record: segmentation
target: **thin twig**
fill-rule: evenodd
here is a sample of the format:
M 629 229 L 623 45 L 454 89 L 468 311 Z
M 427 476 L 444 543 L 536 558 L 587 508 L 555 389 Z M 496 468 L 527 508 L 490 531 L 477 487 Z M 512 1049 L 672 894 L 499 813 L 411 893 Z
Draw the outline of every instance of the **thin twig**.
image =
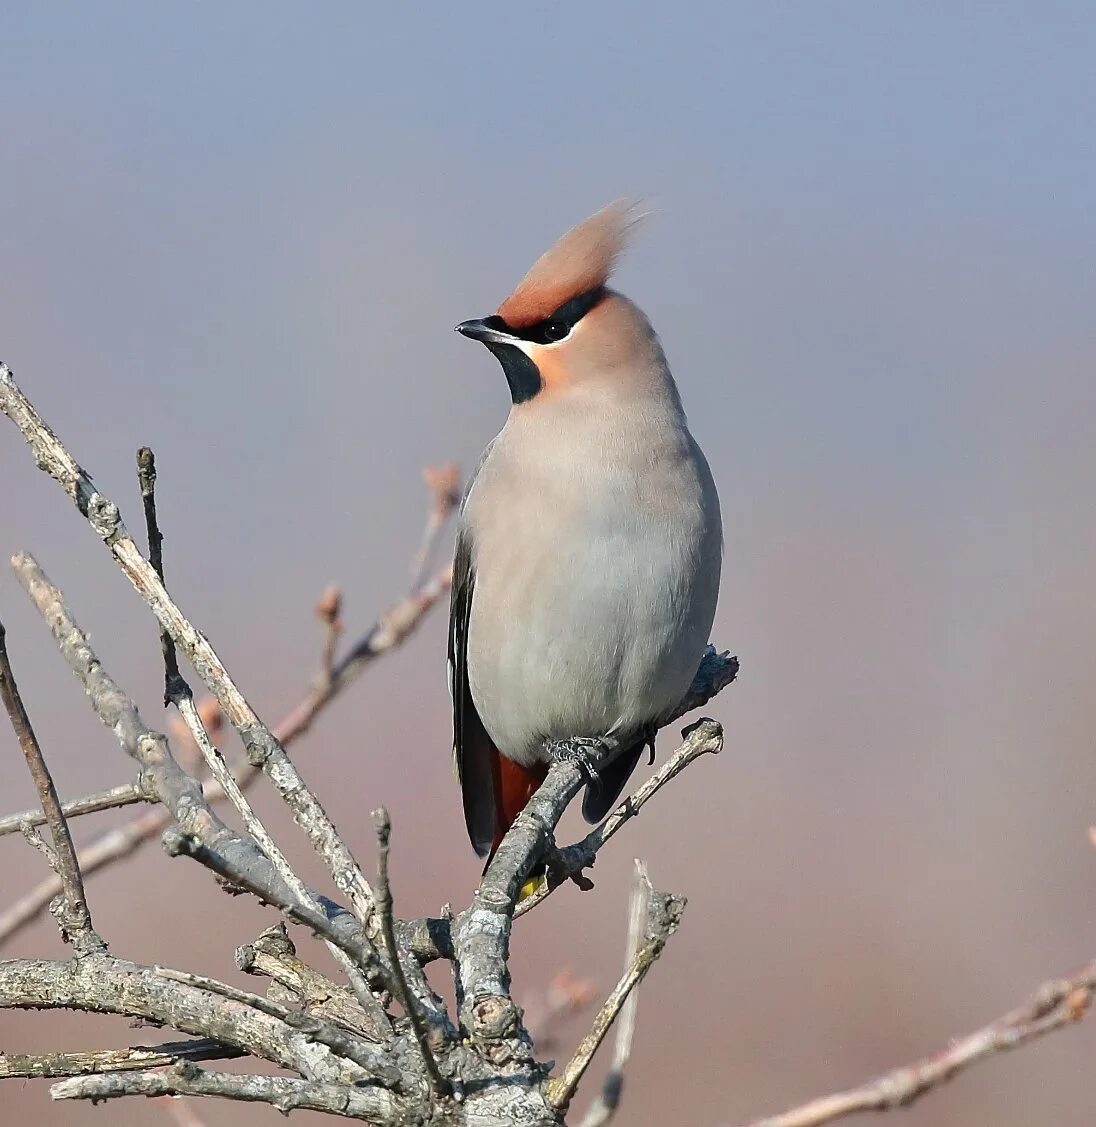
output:
M 176 675 L 178 690 L 172 699 L 213 776 L 240 815 L 245 827 L 299 903 L 322 917 L 315 895 L 298 876 L 257 815 L 225 762 L 221 752 L 210 740 L 195 705 L 189 686 L 180 675 Z M 384 1010 L 359 972 L 365 969 L 336 944 L 325 938 L 329 950 L 346 972 L 360 1004 L 369 1012 L 374 1023 L 383 1026 L 385 1019 Z M 375 977 L 380 968 L 378 957 L 370 951 L 367 967 Z
M 149 561 L 161 581 L 165 580 L 162 556 L 163 537 L 159 528 L 156 505 L 155 486 L 157 476 L 154 452 L 148 447 L 141 447 L 137 452 L 137 470 L 147 532 Z M 175 645 L 168 631 L 161 625 L 160 639 L 165 671 L 164 705 L 169 705 L 179 690 L 176 682 L 180 675 Z
M 372 890 L 324 808 L 307 785 L 271 730 L 264 724 L 228 672 L 206 637 L 188 620 L 166 590 L 152 565 L 144 558 L 125 525 L 116 504 L 97 490 L 92 480 L 38 414 L 14 380 L 6 365 L 0 365 L 0 407 L 14 422 L 34 454 L 36 463 L 60 484 L 112 554 L 119 567 L 200 676 L 239 735 L 252 761 L 258 762 L 326 864 L 337 887 L 348 897 L 352 910 L 364 924 L 372 909 Z
M 441 531 L 450 516 L 460 502 L 461 488 L 459 467 L 453 462 L 442 466 L 426 466 L 423 471 L 423 479 L 431 495 L 431 500 L 420 546 L 414 557 L 411 570 L 412 579 L 411 591 L 418 590 L 423 582 Z
M 642 869 L 638 877 L 645 884 L 647 915 L 645 934 L 622 977 L 601 1008 L 591 1028 L 560 1075 L 549 1082 L 546 1099 L 549 1105 L 561 1111 L 566 1109 L 595 1053 L 622 1009 L 631 991 L 638 986 L 662 952 L 668 939 L 678 928 L 686 902 L 683 897 L 655 891 Z
M 404 642 L 418 626 L 426 615 L 449 590 L 451 583 L 451 566 L 446 565 L 423 584 L 395 603 L 334 663 L 329 676 L 323 678 L 283 719 L 275 729 L 275 734 L 285 747 L 307 731 L 321 712 L 378 658 L 390 652 Z
M 634 989 L 627 997 L 618 1020 L 612 1065 L 599 1093 L 583 1118 L 582 1127 L 604 1127 L 613 1117 L 619 1107 L 624 1085 L 625 1069 L 630 1058 L 636 1023 L 638 991 Z M 625 959 L 626 971 L 636 958 L 643 935 L 643 926 L 646 915 L 648 894 L 650 883 L 645 866 L 637 858 L 635 862 L 636 870 L 630 906 L 628 936 Z
M 49 827 L 53 845 L 53 853 L 65 900 L 65 909 L 60 918 L 63 934 L 74 946 L 78 954 L 84 955 L 103 950 L 106 945 L 94 929 L 76 853 L 58 795 L 30 720 L 21 698 L 10 663 L 4 625 L 0 621 L 0 694 L 38 792 L 42 810 Z
M 280 1019 L 288 1025 L 305 1033 L 334 1052 L 366 1069 L 373 1081 L 388 1087 L 396 1087 L 402 1079 L 402 1072 L 391 1059 L 371 1045 L 363 1043 L 359 1037 L 340 1028 L 327 1020 L 291 1009 L 258 995 L 205 976 L 156 965 L 153 970 L 159 977 L 207 991 Z
M 996 1054 L 1017 1048 L 1042 1035 L 1078 1022 L 1088 1011 L 1096 991 L 1096 964 L 1096 960 L 1071 977 L 1047 981 L 1025 1002 L 1000 1018 L 961 1038 L 954 1040 L 943 1050 L 912 1064 L 895 1069 L 859 1087 L 812 1100 L 785 1113 L 753 1121 L 746 1127 L 815 1127 L 863 1112 L 883 1112 L 905 1107 L 967 1068 Z
M 169 826 L 162 836 L 164 848 L 170 856 L 189 856 L 233 885 L 275 906 L 290 919 L 309 928 L 320 938 L 327 941 L 346 954 L 367 977 L 387 977 L 383 967 L 378 965 L 377 956 L 361 935 L 351 936 L 335 928 L 329 918 L 318 910 L 298 900 L 295 895 L 281 888 L 257 883 L 247 868 L 237 864 L 227 856 L 208 846 L 199 837 L 176 826 Z
M 148 728 L 134 704 L 108 674 L 65 605 L 62 593 L 52 584 L 33 558 L 24 553 L 12 558 L 16 575 L 46 620 L 62 654 L 83 685 L 98 716 L 113 731 L 125 750 L 142 766 L 142 778 L 178 824 L 179 832 L 192 836 L 235 875 L 235 882 L 278 906 L 297 898 L 253 840 L 232 830 L 215 814 L 197 782 L 177 765 L 165 736 Z M 358 922 L 344 910 L 325 902 L 324 911 L 330 913 L 329 929 L 341 935 L 344 941 L 364 951 L 365 939 Z M 374 952 L 372 959 L 377 974 L 383 978 L 384 969 Z M 8 920 L 0 918 L 0 936 Z M 21 905 L 12 910 L 23 913 Z M 152 824 L 163 825 L 162 818 Z
M 179 671 L 173 642 L 165 629 L 161 628 L 161 641 L 165 664 L 165 705 L 173 703 L 178 711 L 194 745 L 198 748 L 211 775 L 240 815 L 244 825 L 277 872 L 302 904 L 316 908 L 316 902 L 309 889 L 297 875 L 253 808 L 219 750 L 213 743 L 194 700 L 191 688 Z M 155 496 L 156 469 L 153 453 L 148 447 L 141 447 L 137 456 L 139 484 L 143 501 L 150 562 L 163 583 L 162 538 L 158 525 Z M 384 1024 L 385 1014 L 352 960 L 335 945 L 328 943 L 329 950 L 345 969 L 360 1003 L 370 1012 L 374 1023 Z M 337 638 L 338 599 L 330 624 L 332 636 Z
M 343 630 L 341 615 L 342 596 L 338 587 L 331 583 L 325 590 L 314 608 L 317 615 L 325 625 L 325 634 L 321 657 L 321 686 L 329 685 L 333 676 L 338 642 Z
M 451 577 L 448 566 L 440 572 L 417 594 L 403 598 L 369 629 L 337 666 L 332 685 L 321 693 L 312 691 L 290 711 L 274 730 L 284 748 L 307 732 L 320 713 L 378 657 L 390 652 L 412 634 L 428 612 L 448 589 Z M 107 832 L 79 851 L 78 858 L 85 877 L 134 853 L 148 841 L 159 836 L 171 821 L 171 815 L 164 810 L 152 809 Z M 30 890 L 0 915 L 0 944 L 36 918 L 62 889 L 57 877 L 48 877 Z M 261 774 L 257 765 L 244 758 L 233 763 L 232 771 L 242 789 L 248 789 Z M 212 803 L 224 797 L 219 785 L 211 782 L 204 787 L 206 800 Z M 205 700 L 197 706 L 202 711 Z
M 53 848 L 42 836 L 38 829 L 28 824 L 23 824 L 20 828 L 21 834 L 26 842 L 43 855 L 46 860 L 47 864 L 54 873 L 60 874 L 60 866 L 56 852 Z
M 171 821 L 171 815 L 157 806 L 107 832 L 78 851 L 78 859 L 84 878 L 136 851 L 144 843 L 161 832 Z M 0 915 L 0 943 L 4 942 L 34 921 L 62 890 L 60 879 L 52 873 L 10 904 Z
M 449 588 L 452 570 L 447 566 L 416 592 L 401 599 L 364 633 L 335 668 L 329 685 L 311 691 L 289 711 L 273 732 L 285 748 L 305 733 L 326 707 L 379 657 L 389 653 L 406 640 Z M 78 857 L 85 877 L 128 856 L 161 833 L 172 819 L 166 812 L 154 808 L 105 833 L 80 851 Z M 35 919 L 61 889 L 59 879 L 51 877 L 40 882 L 0 916 L 0 944 Z M 232 764 L 232 771 L 242 789 L 247 790 L 261 773 L 258 765 L 243 757 Z M 3 833 L 18 832 L 21 814 L 0 818 Z M 206 800 L 216 802 L 225 796 L 216 783 L 205 785 Z M 71 805 L 94 804 L 99 798 L 98 794 L 75 800 Z M 89 805 L 86 810 L 76 809 L 74 813 L 90 812 L 97 807 Z M 200 712 L 206 704 L 205 700 L 198 705 Z
M 585 783 L 585 774 L 572 762 L 556 762 L 501 842 L 486 871 L 471 905 L 458 917 L 453 930 L 453 947 L 460 973 L 461 1018 L 479 1052 L 496 1063 L 532 1059 L 531 1042 L 509 993 L 509 944 L 516 900 L 523 878 L 538 857 L 544 857 L 551 845 L 553 832 L 572 799 Z M 722 747 L 722 729 L 718 723 L 704 718 L 684 730 L 684 743 L 675 755 L 687 762 L 705 751 Z M 436 922 L 429 920 L 429 925 L 416 929 L 420 938 L 427 939 Z
M 119 785 L 110 789 L 81 797 L 62 804 L 61 810 L 66 819 L 154 800 L 137 782 Z M 0 817 L 0 837 L 19 832 L 22 825 L 39 826 L 47 823 L 47 818 L 40 808 L 20 812 Z
M 120 1049 L 79 1052 L 53 1052 L 42 1054 L 0 1054 L 0 1078 L 48 1078 L 166 1066 L 183 1059 L 194 1061 L 238 1058 L 247 1055 L 242 1049 L 225 1045 L 209 1037 L 147 1046 L 136 1046 Z
M 724 745 L 721 730 L 718 738 L 699 740 L 687 739 L 667 760 L 662 767 L 610 813 L 606 819 L 592 830 L 579 843 L 560 849 L 552 858 L 545 880 L 517 906 L 514 917 L 520 917 L 536 907 L 567 879 L 575 877 L 594 863 L 601 848 L 622 829 L 625 824 L 637 816 L 647 802 L 692 762 L 707 754 L 718 754 Z
M 379 851 L 376 900 L 380 926 L 395 985 L 397 997 L 410 1023 L 421 1055 L 424 1068 L 436 1097 L 448 1097 L 451 1093 L 451 1087 L 448 1081 L 440 1072 L 429 1043 L 427 1030 L 410 991 L 401 961 L 393 923 L 393 904 L 388 869 L 391 823 L 387 810 L 382 807 L 373 811 L 373 820 L 377 835 Z

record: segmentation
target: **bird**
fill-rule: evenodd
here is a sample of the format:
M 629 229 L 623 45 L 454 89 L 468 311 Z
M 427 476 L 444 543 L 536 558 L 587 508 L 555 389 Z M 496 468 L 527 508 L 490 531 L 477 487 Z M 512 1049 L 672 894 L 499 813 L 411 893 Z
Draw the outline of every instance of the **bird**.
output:
M 479 857 L 489 860 L 557 757 L 577 759 L 586 770 L 582 813 L 596 824 L 612 809 L 646 747 L 654 760 L 654 735 L 688 689 L 709 641 L 720 581 L 723 539 L 718 493 L 706 459 L 688 427 L 681 400 L 658 337 L 644 313 L 608 281 L 638 219 L 636 204 L 617 199 L 568 231 L 538 259 L 493 315 L 457 324 L 456 332 L 484 344 L 502 367 L 512 401 L 504 426 L 483 452 L 459 508 L 452 580 L 448 651 L 454 734 L 453 752 L 469 839 Z

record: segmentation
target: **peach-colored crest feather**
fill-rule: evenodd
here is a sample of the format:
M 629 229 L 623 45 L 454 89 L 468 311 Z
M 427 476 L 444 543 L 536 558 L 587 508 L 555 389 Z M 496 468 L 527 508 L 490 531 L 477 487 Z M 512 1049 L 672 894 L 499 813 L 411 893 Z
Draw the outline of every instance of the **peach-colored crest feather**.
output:
M 496 311 L 513 329 L 525 328 L 544 320 L 568 300 L 607 283 L 617 258 L 625 247 L 629 233 L 641 217 L 634 202 L 621 199 L 606 206 L 570 230 L 539 258 L 514 290 Z

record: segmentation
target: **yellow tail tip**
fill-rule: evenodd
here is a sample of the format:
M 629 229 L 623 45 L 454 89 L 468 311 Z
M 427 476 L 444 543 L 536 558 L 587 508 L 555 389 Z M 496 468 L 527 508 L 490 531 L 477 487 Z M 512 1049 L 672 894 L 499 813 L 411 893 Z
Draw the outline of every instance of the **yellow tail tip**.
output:
M 539 888 L 543 879 L 543 874 L 537 874 L 526 879 L 522 885 L 518 895 L 517 902 L 520 903 L 534 894 Z

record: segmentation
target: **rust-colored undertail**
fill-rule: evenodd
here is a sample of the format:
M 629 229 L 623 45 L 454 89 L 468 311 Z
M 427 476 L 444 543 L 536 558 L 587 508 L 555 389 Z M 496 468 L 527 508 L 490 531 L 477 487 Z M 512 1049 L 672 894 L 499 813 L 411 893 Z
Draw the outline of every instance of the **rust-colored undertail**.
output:
M 506 833 L 547 775 L 548 764 L 535 764 L 531 767 L 524 767 L 509 759 L 494 749 L 494 779 L 496 826 L 489 859 L 494 854 Z

